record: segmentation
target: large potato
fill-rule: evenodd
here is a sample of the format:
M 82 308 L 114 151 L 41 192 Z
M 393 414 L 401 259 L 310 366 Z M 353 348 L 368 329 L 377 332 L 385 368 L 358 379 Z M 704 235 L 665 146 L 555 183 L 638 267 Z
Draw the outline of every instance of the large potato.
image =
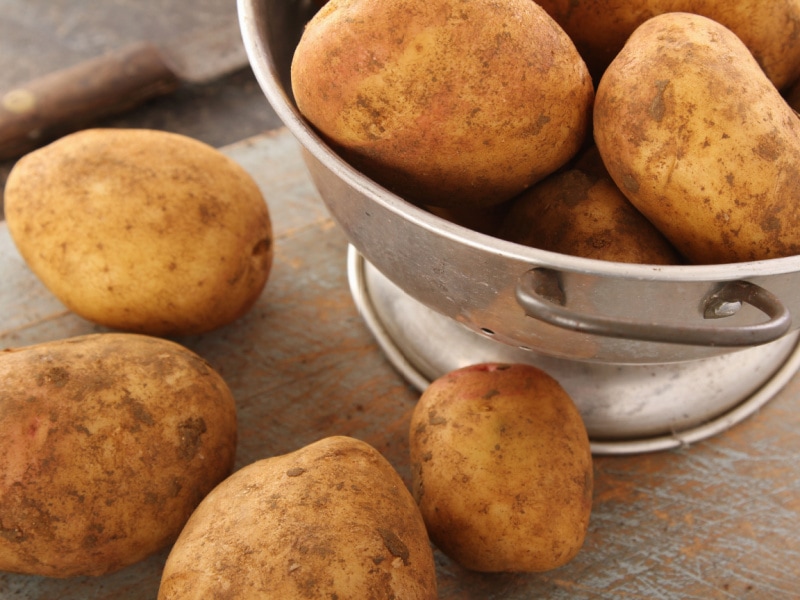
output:
M 422 519 L 413 498 L 392 466 L 371 445 L 351 438 L 333 435 L 291 453 L 258 461 L 237 471 L 211 492 L 196 509 L 173 547 L 165 565 L 158 600 L 226 598 L 249 599 L 337 598 L 367 600 L 437 598 L 434 558 Z
M 671 13 L 657 16 L 641 25 L 606 71 L 598 87 L 594 116 L 594 137 L 606 168 L 626 197 L 693 263 L 723 263 L 758 260 L 794 255 L 800 253 L 800 120 L 767 78 L 740 39 L 728 29 L 708 18 L 688 13 Z
M 586 428 L 572 400 L 555 380 L 535 367 L 524 365 L 481 364 L 458 369 L 435 380 L 423 393 L 411 416 L 410 445 L 414 492 L 433 543 L 465 568 L 489 572 L 542 571 L 553 569 L 570 561 L 582 547 L 590 518 L 593 484 L 593 466 Z
M 567 162 L 585 140 L 594 91 L 587 69 L 568 36 L 537 4 L 528 0 L 441 0 L 433 3 L 422 0 L 329 0 L 307 25 L 292 60 L 291 85 L 299 110 L 345 159 L 369 176 L 411 202 L 423 205 L 454 207 L 495 205 L 507 200 Z
M 139 561 L 172 543 L 200 500 L 232 470 L 237 432 L 234 400 L 224 381 L 205 361 L 187 349 L 167 340 L 132 334 L 112 333 L 85 336 L 5 351 L 0 354 L 0 570 L 57 577 L 107 574 Z
M 5 211 L 10 234 L 29 267 L 67 307 L 88 320 L 116 329 L 156 335 L 194 334 L 209 331 L 235 320 L 249 309 L 261 293 L 269 275 L 273 254 L 271 224 L 267 206 L 257 185 L 243 168 L 219 151 L 189 137 L 160 131 L 125 129 L 92 129 L 70 135 L 25 156 L 13 166 L 5 190 Z
M 558 0 L 539 0 L 539 4 L 561 25 L 574 41 L 594 76 L 598 78 L 620 50 L 629 36 L 638 26 L 651 17 L 668 12 L 689 12 L 709 17 L 731 29 L 745 43 L 767 75 L 778 88 L 783 88 L 800 77 L 800 44 L 796 43 L 800 24 L 800 2 L 796 0 Z
M 498 231 L 498 237 L 536 248 L 587 258 L 628 263 L 669 265 L 680 264 L 682 259 L 664 236 L 631 204 L 609 177 L 597 177 L 576 167 L 550 176 L 513 200 Z

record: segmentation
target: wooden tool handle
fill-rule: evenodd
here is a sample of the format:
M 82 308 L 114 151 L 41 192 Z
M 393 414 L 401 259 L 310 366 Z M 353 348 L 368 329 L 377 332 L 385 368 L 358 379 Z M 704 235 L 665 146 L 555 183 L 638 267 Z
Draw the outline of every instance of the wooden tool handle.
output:
M 0 160 L 16 158 L 60 136 L 87 127 L 98 119 L 128 110 L 150 98 L 174 91 L 180 84 L 177 75 L 168 68 L 157 48 L 151 43 L 138 43 L 31 81 L 10 91 L 0 97 Z

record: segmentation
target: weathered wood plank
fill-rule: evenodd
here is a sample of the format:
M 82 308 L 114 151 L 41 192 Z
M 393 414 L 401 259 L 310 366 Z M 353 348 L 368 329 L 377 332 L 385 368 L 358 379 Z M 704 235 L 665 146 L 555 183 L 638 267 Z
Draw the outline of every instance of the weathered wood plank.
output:
M 564 568 L 541 574 L 484 575 L 465 571 L 437 552 L 441 598 L 454 599 L 687 599 L 798 598 L 800 585 L 800 380 L 796 376 L 762 411 L 731 430 L 695 446 L 655 454 L 595 458 L 596 487 L 590 533 L 580 554 Z M 327 435 L 346 434 L 368 441 L 383 453 L 409 483 L 407 422 L 417 396 L 384 358 L 355 309 L 347 286 L 345 257 L 347 240 L 328 214 L 307 177 L 297 145 L 284 129 L 227 147 L 225 151 L 246 167 L 261 185 L 271 209 L 276 233 L 276 262 L 266 289 L 254 309 L 239 321 L 214 332 L 178 340 L 203 356 L 226 378 L 237 400 L 241 425 L 237 467 L 263 457 L 286 452 Z M 15 346 L 102 330 L 65 310 L 26 268 L 2 224 L 0 228 L 0 347 Z M 0 598 L 129 600 L 155 597 L 166 550 L 137 565 L 106 577 L 59 580 L 0 573 Z

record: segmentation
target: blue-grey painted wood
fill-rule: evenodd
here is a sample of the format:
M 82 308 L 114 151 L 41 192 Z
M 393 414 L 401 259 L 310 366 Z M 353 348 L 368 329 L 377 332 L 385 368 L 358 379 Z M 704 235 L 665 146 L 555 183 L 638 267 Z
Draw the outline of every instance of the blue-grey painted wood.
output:
M 590 599 L 797 599 L 800 581 L 800 381 L 796 376 L 762 411 L 736 427 L 697 445 L 659 453 L 619 457 L 595 457 L 594 509 L 585 546 L 573 561 L 556 571 L 537 574 L 486 575 L 464 571 L 440 553 L 436 554 L 441 598 L 465 600 Z M 329 216 L 306 173 L 299 148 L 284 129 L 239 142 L 223 149 L 252 173 L 264 191 L 275 225 L 276 256 L 270 280 L 255 307 L 239 321 L 209 334 L 177 340 L 206 358 L 227 380 L 238 402 L 240 429 L 237 468 L 264 457 L 287 452 L 327 435 L 346 434 L 365 440 L 382 452 L 409 484 L 407 426 L 417 394 L 387 362 L 355 309 L 346 281 L 346 238 Z M 4 223 L 0 223 L 0 349 L 98 331 L 97 327 L 70 313 L 37 281 L 16 252 Z M 0 572 L 0 597 L 27 600 L 134 600 L 155 598 L 167 549 L 138 564 L 108 576 L 59 580 Z

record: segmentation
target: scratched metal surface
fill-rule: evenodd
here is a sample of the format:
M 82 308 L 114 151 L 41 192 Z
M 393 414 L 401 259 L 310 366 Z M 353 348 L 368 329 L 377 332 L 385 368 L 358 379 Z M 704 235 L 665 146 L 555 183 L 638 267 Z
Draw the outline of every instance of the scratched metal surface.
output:
M 236 16 L 235 2 L 231 0 L 117 0 L 111 2 L 98 2 L 91 0 L 1 0 L 0 5 L 0 44 L 4 50 L 0 55 L 0 81 L 13 85 L 123 46 L 128 43 L 145 40 L 165 42 L 189 33 L 207 29 L 226 23 Z
M 585 547 L 573 561 L 558 570 L 539 574 L 486 575 L 464 571 L 437 552 L 440 598 L 456 600 L 611 599 L 790 599 L 800 597 L 800 382 L 796 377 L 761 412 L 740 425 L 708 441 L 674 451 L 626 457 L 596 457 L 594 507 Z M 417 396 L 384 359 L 354 308 L 347 286 L 345 267 L 346 240 L 328 215 L 307 176 L 297 145 L 284 129 L 225 147 L 225 151 L 250 170 L 261 186 L 270 206 L 276 230 L 276 262 L 265 292 L 251 312 L 236 323 L 206 335 L 178 340 L 210 361 L 227 380 L 237 400 L 241 427 L 237 467 L 267 456 L 283 453 L 330 434 L 352 435 L 376 446 L 409 482 L 407 431 L 409 415 Z M 0 348 L 39 342 L 100 330 L 69 312 L 42 287 L 17 255 L 4 224 L 0 222 Z M 131 600 L 154 598 L 167 549 L 138 564 L 105 577 L 58 580 L 0 572 L 0 597 L 33 600 Z

